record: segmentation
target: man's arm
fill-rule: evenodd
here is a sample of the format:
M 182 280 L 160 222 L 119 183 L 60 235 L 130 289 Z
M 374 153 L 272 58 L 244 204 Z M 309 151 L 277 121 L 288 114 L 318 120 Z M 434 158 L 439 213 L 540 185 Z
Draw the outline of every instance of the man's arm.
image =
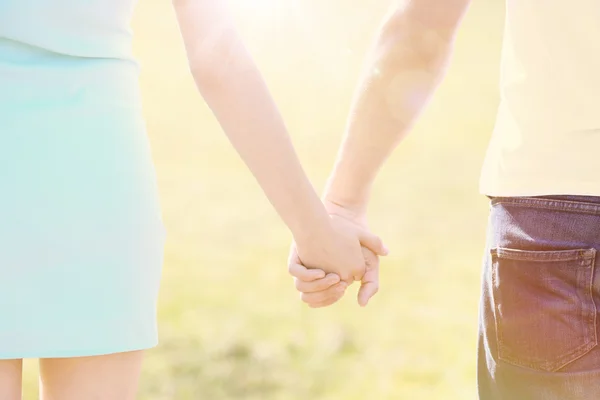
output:
M 358 213 L 364 213 L 368 202 L 371 187 L 379 170 L 392 151 L 406 135 L 434 92 L 444 75 L 452 49 L 456 31 L 471 0 L 407 0 L 403 6 L 394 10 L 387 17 L 380 28 L 378 38 L 367 59 L 364 72 L 356 92 L 344 141 L 339 153 L 335 168 L 328 183 L 325 199 L 336 204 L 351 208 Z
M 356 91 L 344 141 L 339 153 L 335 168 L 328 182 L 324 197 L 324 203 L 329 213 L 344 218 L 367 230 L 366 211 L 371 188 L 377 174 L 386 159 L 407 133 L 442 79 L 451 53 L 456 31 L 471 0 L 405 0 L 403 6 L 393 10 L 386 18 L 380 28 L 378 36 L 365 64 L 365 70 Z M 299 265 L 293 250 L 290 257 L 294 268 L 289 270 L 296 279 L 296 287 L 303 295 L 302 300 L 314 307 L 331 305 L 343 296 L 344 292 L 338 288 L 344 282 L 336 284 L 328 281 L 332 278 L 315 279 L 307 275 L 307 270 Z M 379 289 L 379 263 L 377 257 L 367 250 L 363 250 L 369 267 L 363 278 L 358 300 L 363 307 Z

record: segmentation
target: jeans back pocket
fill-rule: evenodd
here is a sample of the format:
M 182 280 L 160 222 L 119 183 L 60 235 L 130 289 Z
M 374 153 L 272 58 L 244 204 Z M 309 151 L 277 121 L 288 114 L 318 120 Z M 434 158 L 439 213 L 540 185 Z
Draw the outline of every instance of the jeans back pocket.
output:
M 592 284 L 596 249 L 582 249 L 551 251 L 531 251 L 503 248 L 491 249 L 492 263 L 492 286 L 499 359 L 512 364 L 537 370 L 555 372 L 584 355 L 597 345 L 596 330 L 596 307 L 593 299 Z

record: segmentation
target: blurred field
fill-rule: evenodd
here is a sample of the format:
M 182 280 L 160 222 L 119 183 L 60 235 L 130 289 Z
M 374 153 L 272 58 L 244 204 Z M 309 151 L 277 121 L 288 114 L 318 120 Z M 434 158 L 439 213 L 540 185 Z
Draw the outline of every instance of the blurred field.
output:
M 473 399 L 475 395 L 475 354 L 480 262 L 483 250 L 487 203 L 477 192 L 478 175 L 497 106 L 496 86 L 503 15 L 503 2 L 488 0 L 474 2 L 461 31 L 450 74 L 413 133 L 395 153 L 378 180 L 370 210 L 371 227 L 385 239 L 393 254 L 382 262 L 382 290 L 366 310 L 357 308 L 354 287 L 341 304 L 325 310 L 310 310 L 300 303 L 285 265 L 290 236 L 229 144 L 192 84 L 169 0 L 142 0 L 133 23 L 137 38 L 134 48 L 143 68 L 142 82 L 148 126 L 161 192 L 164 218 L 169 233 L 159 310 L 161 345 L 147 354 L 140 400 L 237 399 L 288 400 Z M 320 191 L 335 157 L 361 60 L 389 0 L 354 1 L 272 0 L 270 9 L 254 10 L 243 0 L 237 0 L 236 15 L 241 29 L 281 108 L 306 169 Z M 26 367 L 26 399 L 35 398 L 35 367 L 31 361 Z

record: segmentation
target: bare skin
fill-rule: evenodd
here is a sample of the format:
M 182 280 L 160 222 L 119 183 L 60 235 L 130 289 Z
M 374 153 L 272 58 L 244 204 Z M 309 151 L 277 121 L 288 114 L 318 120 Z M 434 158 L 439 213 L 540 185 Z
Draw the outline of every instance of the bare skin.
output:
M 366 214 L 372 186 L 379 171 L 390 154 L 407 135 L 445 75 L 457 30 L 471 0 L 404 0 L 388 14 L 381 24 L 376 40 L 366 60 L 363 74 L 357 86 L 344 140 L 340 149 L 335 167 L 331 174 L 324 197 L 325 204 L 330 214 L 339 216 L 366 230 Z M 344 295 L 334 278 L 329 277 L 330 281 L 310 280 L 297 265 L 289 270 L 296 279 L 296 286 L 303 294 L 301 299 L 312 307 L 323 307 L 334 303 Z M 378 290 L 378 262 L 375 254 L 366 252 L 366 258 L 373 265 L 363 283 L 364 287 L 359 294 L 359 304 L 363 307 Z M 290 259 L 295 261 L 293 250 Z M 327 282 L 333 282 L 326 289 Z M 297 260 L 290 264 L 298 264 Z
M 17 359 L 15 360 L 0 360 L 0 399 L 7 400 L 21 400 L 22 374 L 22 360 Z
M 40 400 L 134 400 L 137 393 L 143 358 L 143 351 L 135 351 L 101 356 L 68 358 L 40 359 Z
M 239 35 L 225 2 L 212 0 L 172 0 L 185 46 L 190 68 L 199 91 L 213 112 L 231 143 L 254 176 L 275 209 L 293 234 L 298 255 L 304 265 L 319 268 L 327 273 L 335 273 L 347 282 L 360 278 L 365 274 L 366 266 L 361 250 L 361 244 L 379 255 L 384 255 L 383 246 L 380 239 L 362 227 L 331 219 L 303 170 L 292 144 L 285 125 L 262 77 Z

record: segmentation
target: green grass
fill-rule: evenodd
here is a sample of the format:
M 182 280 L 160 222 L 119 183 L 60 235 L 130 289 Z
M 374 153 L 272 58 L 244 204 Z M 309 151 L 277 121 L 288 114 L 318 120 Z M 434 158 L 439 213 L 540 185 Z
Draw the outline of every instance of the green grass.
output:
M 369 214 L 372 228 L 385 239 L 393 253 L 382 262 L 382 290 L 366 310 L 357 308 L 354 287 L 340 304 L 324 310 L 311 310 L 300 303 L 285 264 L 290 236 L 229 144 L 195 89 L 188 70 L 169 1 L 145 0 L 139 4 L 134 23 L 135 51 L 143 66 L 142 83 L 148 127 L 160 186 L 164 218 L 169 233 L 159 307 L 161 344 L 147 354 L 140 394 L 141 400 L 236 399 L 258 400 L 465 399 L 475 398 L 475 353 L 480 265 L 483 249 L 487 203 L 477 192 L 478 175 L 497 107 L 497 81 L 503 8 L 492 0 L 474 2 L 461 32 L 449 76 L 412 134 L 396 152 L 377 181 Z M 293 3 L 276 8 L 275 17 L 238 12 L 240 27 L 281 108 L 306 169 L 318 190 L 322 186 L 335 157 L 362 57 L 389 1 L 375 0 L 369 2 L 308 0 Z M 33 361 L 26 361 L 26 399 L 36 398 L 36 368 Z

